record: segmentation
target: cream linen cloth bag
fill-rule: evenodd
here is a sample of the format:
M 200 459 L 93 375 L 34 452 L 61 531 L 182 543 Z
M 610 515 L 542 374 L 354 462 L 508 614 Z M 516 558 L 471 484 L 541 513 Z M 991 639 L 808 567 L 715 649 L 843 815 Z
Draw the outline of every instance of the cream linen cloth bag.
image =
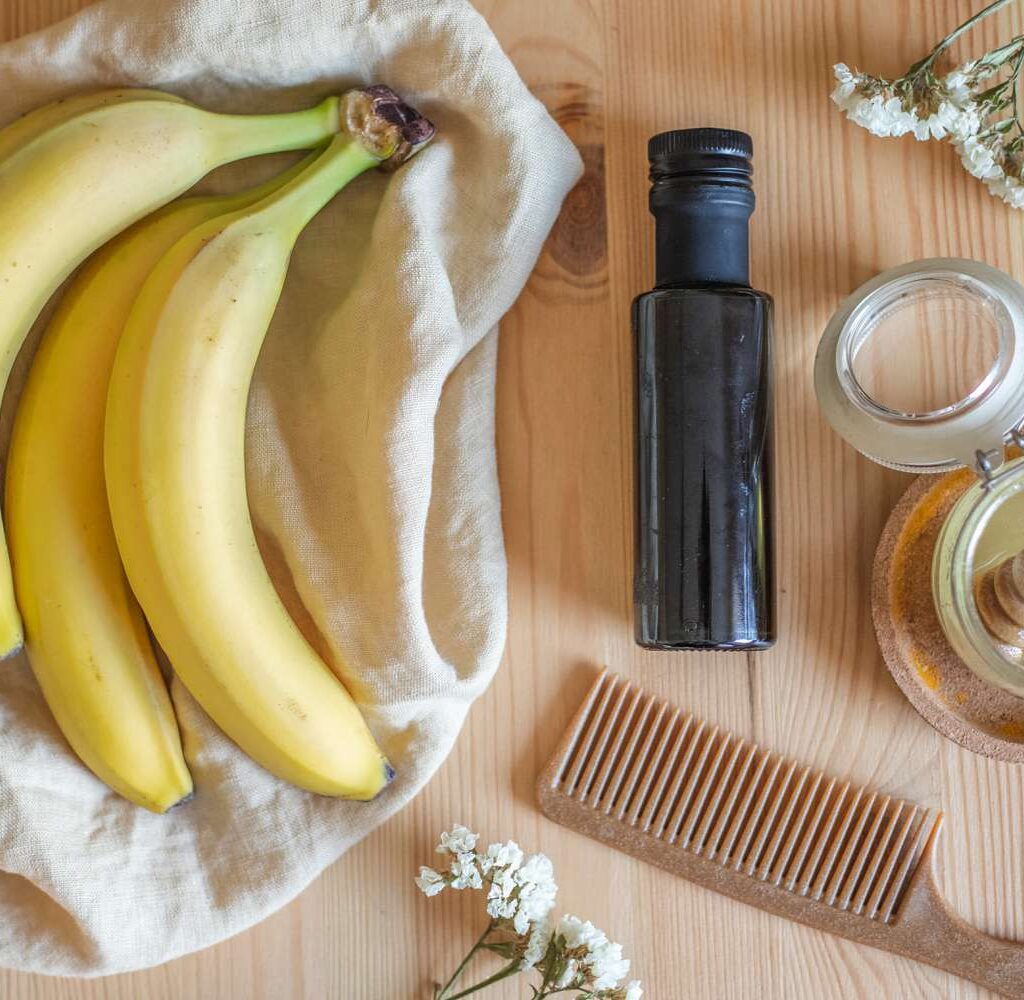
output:
M 173 694 L 198 794 L 164 817 L 151 815 L 110 794 L 73 756 L 54 725 L 23 656 L 0 666 L 0 965 L 52 974 L 97 975 L 145 967 L 203 947 L 250 926 L 290 900 L 339 855 L 409 801 L 449 753 L 472 700 L 483 691 L 498 665 L 506 631 L 506 574 L 494 449 L 495 324 L 519 294 L 580 165 L 573 146 L 524 85 L 477 12 L 457 0 L 107 0 L 44 32 L 0 46 L 0 121 L 74 91 L 125 84 L 165 88 L 214 109 L 247 112 L 295 109 L 356 83 L 387 82 L 438 125 L 438 139 L 390 179 L 376 174 L 360 179 L 314 221 L 301 239 L 253 386 L 247 447 L 251 504 L 269 566 L 298 618 L 338 663 L 399 777 L 370 805 L 307 795 L 269 776 L 225 739 L 177 682 Z M 232 166 L 204 183 L 205 190 L 235 187 L 261 179 L 290 161 L 281 157 Z

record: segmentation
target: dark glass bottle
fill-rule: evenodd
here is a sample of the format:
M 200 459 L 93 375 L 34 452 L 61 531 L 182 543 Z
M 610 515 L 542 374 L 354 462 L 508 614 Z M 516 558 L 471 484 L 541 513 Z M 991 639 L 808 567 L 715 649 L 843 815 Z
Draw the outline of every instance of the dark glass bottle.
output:
M 635 610 L 636 642 L 657 649 L 751 650 L 768 648 L 775 641 L 772 476 L 771 297 L 749 286 L 749 218 L 753 210 L 752 141 L 745 133 L 720 129 L 693 129 L 662 133 L 650 139 L 650 208 L 656 222 L 656 287 L 633 302 L 633 324 L 636 343 L 636 533 Z

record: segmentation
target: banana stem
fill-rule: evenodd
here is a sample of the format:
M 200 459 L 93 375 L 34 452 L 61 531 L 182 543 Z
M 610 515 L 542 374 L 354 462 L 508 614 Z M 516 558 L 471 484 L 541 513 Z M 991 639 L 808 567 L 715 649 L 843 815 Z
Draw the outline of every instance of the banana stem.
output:
M 319 146 L 337 134 L 340 128 L 339 97 L 332 96 L 312 108 L 297 112 L 267 115 L 233 115 L 217 114 L 211 115 L 216 142 L 221 154 L 220 162 L 228 162 L 250 156 Z
M 433 137 L 435 130 L 432 124 L 388 87 L 377 85 L 345 92 L 334 108 L 336 134 L 324 151 L 306 170 L 260 205 L 258 212 L 269 211 L 285 232 L 290 229 L 296 239 L 302 229 L 333 196 L 360 173 L 377 166 L 392 169 L 410 158 Z
M 270 215 L 285 228 L 292 231 L 296 237 L 308 223 L 340 190 L 361 173 L 379 165 L 380 161 L 349 135 L 343 133 L 337 135 L 327 147 L 311 164 L 288 183 L 264 200 L 256 211 Z
M 311 110 L 289 114 L 264 116 L 213 116 L 224 162 L 246 156 L 309 146 L 323 146 L 322 151 L 308 156 L 290 172 L 294 175 L 283 185 L 279 181 L 271 185 L 275 189 L 245 214 L 250 223 L 257 218 L 294 243 L 305 226 L 340 190 L 361 173 L 378 166 L 392 168 L 410 158 L 434 136 L 434 126 L 387 87 L 379 85 L 346 92 L 341 98 L 330 98 Z

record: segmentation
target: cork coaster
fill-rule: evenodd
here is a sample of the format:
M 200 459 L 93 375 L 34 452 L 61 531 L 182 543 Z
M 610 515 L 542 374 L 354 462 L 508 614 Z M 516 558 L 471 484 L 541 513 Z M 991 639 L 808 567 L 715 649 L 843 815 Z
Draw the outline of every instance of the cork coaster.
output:
M 876 551 L 872 592 L 872 610 L 878 641 L 890 673 L 919 714 L 940 733 L 965 748 L 988 757 L 1019 763 L 1024 762 L 1024 699 L 980 680 L 953 651 L 941 627 L 934 606 L 931 585 L 932 559 L 941 526 L 954 504 L 978 480 L 970 470 L 960 470 L 943 476 L 919 476 L 891 513 Z

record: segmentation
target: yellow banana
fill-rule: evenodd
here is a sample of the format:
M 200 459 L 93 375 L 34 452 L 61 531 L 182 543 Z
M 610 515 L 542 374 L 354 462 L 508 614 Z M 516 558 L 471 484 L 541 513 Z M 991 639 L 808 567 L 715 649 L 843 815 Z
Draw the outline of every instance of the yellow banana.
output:
M 85 111 L 57 123 L 17 147 L 0 162 L 0 302 L 0 389 L 5 385 L 15 357 L 36 316 L 53 291 L 87 255 L 135 221 L 176 197 L 213 168 L 231 160 L 262 153 L 320 145 L 338 130 L 338 98 L 330 98 L 314 108 L 290 114 L 261 116 L 219 115 L 176 100 L 125 100 Z M 13 651 L 22 642 L 21 624 L 15 603 L 6 546 L 0 546 L 0 656 Z
M 241 194 L 184 199 L 142 220 L 96 253 L 68 287 L 35 355 L 16 414 L 6 479 L 6 508 L 16 596 L 23 617 L 29 661 L 57 723 L 77 755 L 104 783 L 134 803 L 161 813 L 191 793 L 193 784 L 184 760 L 173 710 L 141 613 L 124 576 L 109 515 L 103 469 L 103 434 L 107 389 L 118 341 L 135 298 L 152 267 L 177 240 L 201 223 L 259 201 L 296 174 L 306 161 L 265 184 Z
M 73 95 L 57 100 L 26 113 L 0 129 L 0 161 L 28 142 L 52 128 L 78 115 L 98 108 L 131 100 L 161 100 L 179 103 L 184 103 L 181 98 L 161 91 L 138 88 L 120 88 Z
M 393 775 L 348 692 L 306 641 L 283 606 L 264 567 L 253 534 L 245 490 L 244 423 L 250 380 L 264 335 L 277 304 L 293 245 L 305 224 L 350 179 L 383 161 L 405 159 L 433 134 L 433 127 L 385 88 L 370 88 L 343 96 L 343 131 L 300 176 L 252 208 L 201 226 L 179 241 L 155 268 L 136 301 L 118 349 L 108 395 L 104 452 L 111 515 L 127 575 L 156 635 L 181 680 L 228 736 L 271 773 L 313 792 L 359 799 L 372 798 Z

